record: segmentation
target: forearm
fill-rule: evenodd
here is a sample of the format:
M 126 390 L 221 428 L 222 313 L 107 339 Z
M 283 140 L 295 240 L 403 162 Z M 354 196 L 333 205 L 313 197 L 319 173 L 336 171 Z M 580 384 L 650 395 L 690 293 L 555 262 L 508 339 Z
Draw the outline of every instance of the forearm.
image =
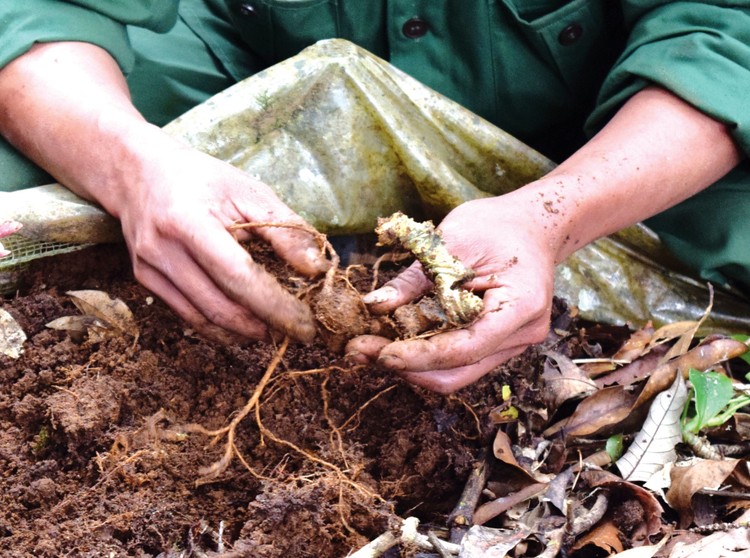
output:
M 127 185 L 137 174 L 149 141 L 168 143 L 165 134 L 145 121 L 132 105 L 125 80 L 117 64 L 106 51 L 86 43 L 63 42 L 38 45 L 0 71 L 0 132 L 20 150 L 64 184 L 84 197 L 96 200 L 112 213 L 117 213 L 120 198 L 126 194 Z
M 599 134 L 546 177 L 513 194 L 533 208 L 535 219 L 547 228 L 549 241 L 557 263 L 589 242 L 652 216 L 699 192 L 723 176 L 739 162 L 742 156 L 725 126 L 702 113 L 673 95 L 661 89 L 649 88 L 634 96 Z

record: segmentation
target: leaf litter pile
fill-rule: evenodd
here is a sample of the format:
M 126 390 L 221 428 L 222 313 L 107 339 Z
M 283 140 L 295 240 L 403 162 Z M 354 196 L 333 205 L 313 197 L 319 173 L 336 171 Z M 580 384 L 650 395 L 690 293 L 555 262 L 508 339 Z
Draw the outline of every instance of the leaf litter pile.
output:
M 287 341 L 227 346 L 201 338 L 133 280 L 125 247 L 101 246 L 33 263 L 16 295 L 5 299 L 0 310 L 0 499 L 0 555 L 12 557 L 378 557 L 594 557 L 614 555 L 633 557 L 747 556 L 750 551 L 750 419 L 745 338 L 721 336 L 696 338 L 697 323 L 672 324 L 656 330 L 648 324 L 609 325 L 585 323 L 562 301 L 557 301 L 548 338 L 469 387 L 449 396 L 430 393 L 374 368 L 349 363 L 342 355 L 343 340 L 358 332 L 412 336 L 435 327 L 432 302 L 401 319 L 375 320 L 365 314 L 359 296 L 386 281 L 409 261 L 381 249 L 360 249 L 348 266 L 315 285 L 300 278 L 260 246 L 253 246 L 254 257 L 300 297 L 344 292 L 312 306 L 319 319 L 321 336 L 309 346 Z M 358 327 L 343 328 L 330 318 L 346 308 L 359 308 Z

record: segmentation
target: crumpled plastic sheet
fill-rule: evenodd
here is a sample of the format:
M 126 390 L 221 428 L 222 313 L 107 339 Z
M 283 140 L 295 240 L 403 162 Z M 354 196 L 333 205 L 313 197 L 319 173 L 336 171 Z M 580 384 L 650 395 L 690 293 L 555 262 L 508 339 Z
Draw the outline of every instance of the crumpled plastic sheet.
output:
M 282 199 L 316 228 L 331 235 L 372 233 L 377 218 L 401 210 L 415 218 L 437 220 L 464 201 L 506 193 L 543 175 L 555 166 L 550 160 L 488 122 L 423 85 L 386 62 L 342 39 L 322 41 L 299 54 L 225 90 L 167 125 L 164 130 L 196 148 L 228 162 L 271 185 Z M 591 320 L 639 326 L 650 320 L 656 325 L 701 318 L 709 302 L 708 286 L 665 262 L 670 260 L 654 235 L 641 224 L 580 249 L 556 269 L 556 292 Z M 105 242 L 118 235 L 104 214 L 82 200 L 79 211 L 71 207 L 70 193 L 64 195 L 67 212 L 73 210 L 74 218 L 49 208 L 38 197 L 48 197 L 49 207 L 56 208 L 60 188 L 53 185 L 30 201 L 35 189 L 0 195 L 0 212 L 31 226 L 20 231 L 42 242 L 52 237 L 57 242 Z M 704 331 L 750 332 L 750 303 L 737 292 L 718 288 Z M 70 227 L 78 219 L 80 227 Z

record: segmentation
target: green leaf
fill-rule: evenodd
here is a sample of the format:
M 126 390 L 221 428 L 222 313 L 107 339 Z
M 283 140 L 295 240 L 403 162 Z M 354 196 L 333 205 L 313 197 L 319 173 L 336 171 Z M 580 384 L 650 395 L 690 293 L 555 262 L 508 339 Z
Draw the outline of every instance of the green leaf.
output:
M 695 407 L 696 415 L 684 429 L 696 433 L 709 424 L 729 403 L 734 395 L 734 390 L 731 379 L 724 375 L 716 372 L 701 372 L 692 368 L 689 372 L 689 378 L 695 394 Z

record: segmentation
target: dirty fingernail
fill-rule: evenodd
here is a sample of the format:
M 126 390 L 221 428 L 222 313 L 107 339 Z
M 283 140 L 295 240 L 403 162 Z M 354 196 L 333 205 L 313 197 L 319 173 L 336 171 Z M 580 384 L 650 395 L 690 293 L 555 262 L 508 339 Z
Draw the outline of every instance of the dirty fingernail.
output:
M 365 304 L 376 304 L 386 302 L 392 299 L 396 296 L 397 292 L 395 288 L 388 286 L 386 286 L 381 288 L 364 295 L 362 299 Z
M 360 364 L 366 364 L 369 360 L 368 356 L 357 350 L 353 350 L 345 353 L 345 359 L 348 361 Z
M 400 372 L 406 370 L 406 365 L 405 361 L 398 357 L 390 355 L 385 355 L 378 358 L 377 362 L 379 366 L 385 369 L 390 370 L 396 372 Z

